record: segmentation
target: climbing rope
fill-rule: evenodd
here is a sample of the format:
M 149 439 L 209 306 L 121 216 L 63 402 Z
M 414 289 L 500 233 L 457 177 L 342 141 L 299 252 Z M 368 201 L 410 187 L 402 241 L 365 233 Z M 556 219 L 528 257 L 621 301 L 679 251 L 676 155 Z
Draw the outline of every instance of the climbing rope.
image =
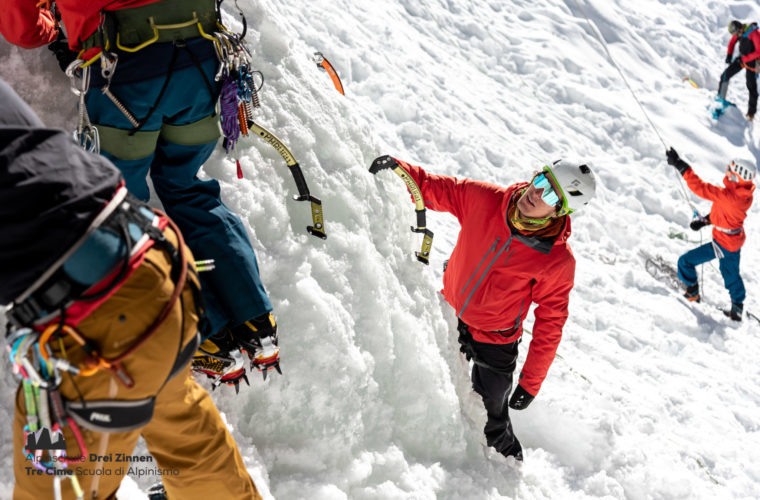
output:
M 667 150 L 669 147 L 664 140 L 662 136 L 634 91 L 625 75 L 613 57 L 603 36 L 595 24 L 593 23 L 577 0 L 573 0 L 573 2 L 583 15 L 589 25 L 605 51 L 610 61 L 620 75 L 623 81 L 644 115 L 649 124 L 663 146 Z M 695 206 L 690 200 L 682 178 L 679 174 L 679 183 L 684 198 L 694 212 L 698 212 Z

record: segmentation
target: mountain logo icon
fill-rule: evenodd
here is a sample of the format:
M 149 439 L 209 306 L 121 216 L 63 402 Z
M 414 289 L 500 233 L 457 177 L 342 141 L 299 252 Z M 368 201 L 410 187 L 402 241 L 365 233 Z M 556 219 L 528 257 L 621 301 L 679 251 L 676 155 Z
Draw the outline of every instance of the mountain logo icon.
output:
M 62 432 L 59 430 L 53 431 L 52 436 L 48 428 L 43 427 L 42 429 L 33 433 L 29 433 L 27 436 L 26 445 L 26 450 L 66 450 L 66 444 Z

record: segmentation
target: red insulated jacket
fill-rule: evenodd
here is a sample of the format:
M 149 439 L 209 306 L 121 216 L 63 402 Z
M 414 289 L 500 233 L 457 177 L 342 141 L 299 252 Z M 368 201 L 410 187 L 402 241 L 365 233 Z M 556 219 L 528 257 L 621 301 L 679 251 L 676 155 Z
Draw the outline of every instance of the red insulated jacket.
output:
M 482 182 L 429 174 L 419 167 L 397 160 L 400 166 L 409 173 L 418 185 L 427 206 L 433 210 L 449 212 L 456 216 L 461 226 L 456 245 L 450 257 L 443 279 L 443 295 L 462 321 L 467 323 L 475 341 L 490 343 L 512 343 L 522 335 L 522 325 L 532 303 L 536 303 L 533 337 L 518 383 L 533 396 L 537 394 L 554 358 L 568 314 L 569 295 L 574 283 L 575 259 L 567 243 L 570 232 L 570 218 L 566 218 L 559 236 L 548 238 L 526 236 L 513 229 L 505 219 L 510 200 L 528 183 L 516 184 L 506 188 Z
M 752 52 L 741 57 L 742 62 L 749 63 L 759 58 L 760 58 L 760 30 L 755 27 L 746 37 L 753 42 L 755 50 Z M 733 55 L 735 46 L 741 37 L 733 35 L 729 41 L 727 51 L 728 55 Z
M 38 7 L 39 0 L 0 0 L 0 32 L 8 42 L 26 48 L 35 48 L 52 42 L 58 36 L 54 17 L 50 10 L 44 7 Z M 78 52 L 81 48 L 81 42 L 94 33 L 101 21 L 101 11 L 114 11 L 154 3 L 161 0 L 58 0 L 54 3 L 61 15 L 71 49 Z
M 683 176 L 688 186 L 696 195 L 713 203 L 710 214 L 710 221 L 714 226 L 712 234 L 714 240 L 722 247 L 729 251 L 735 252 L 741 248 L 746 238 L 746 234 L 743 230 L 737 234 L 728 234 L 715 228 L 732 229 L 743 228 L 743 223 L 753 200 L 753 193 L 755 189 L 754 182 L 750 181 L 731 182 L 726 176 L 723 180 L 724 188 L 707 183 L 701 180 L 691 167 L 685 171 Z

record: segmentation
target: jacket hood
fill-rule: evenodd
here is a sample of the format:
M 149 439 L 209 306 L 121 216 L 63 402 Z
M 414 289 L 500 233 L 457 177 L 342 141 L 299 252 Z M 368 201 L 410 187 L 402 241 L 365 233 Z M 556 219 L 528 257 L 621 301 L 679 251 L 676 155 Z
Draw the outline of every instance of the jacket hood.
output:
M 40 120 L 6 83 L 0 80 L 0 230 L 4 236 L 0 240 L 0 304 L 7 304 L 20 295 L 84 234 L 92 221 L 110 199 L 121 182 L 120 172 L 105 157 L 85 152 L 73 142 L 69 133 L 59 130 L 45 128 Z

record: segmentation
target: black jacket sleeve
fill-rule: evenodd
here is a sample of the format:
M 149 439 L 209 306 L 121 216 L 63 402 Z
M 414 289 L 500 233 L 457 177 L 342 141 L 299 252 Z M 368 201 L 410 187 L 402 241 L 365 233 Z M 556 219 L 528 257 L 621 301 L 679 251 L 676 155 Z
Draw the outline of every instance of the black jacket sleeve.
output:
M 46 128 L 35 114 L 4 81 L 0 80 L 0 305 L 9 303 L 21 294 L 83 235 L 94 218 L 111 198 L 122 181 L 120 172 L 104 157 L 86 152 L 75 144 L 68 132 Z

